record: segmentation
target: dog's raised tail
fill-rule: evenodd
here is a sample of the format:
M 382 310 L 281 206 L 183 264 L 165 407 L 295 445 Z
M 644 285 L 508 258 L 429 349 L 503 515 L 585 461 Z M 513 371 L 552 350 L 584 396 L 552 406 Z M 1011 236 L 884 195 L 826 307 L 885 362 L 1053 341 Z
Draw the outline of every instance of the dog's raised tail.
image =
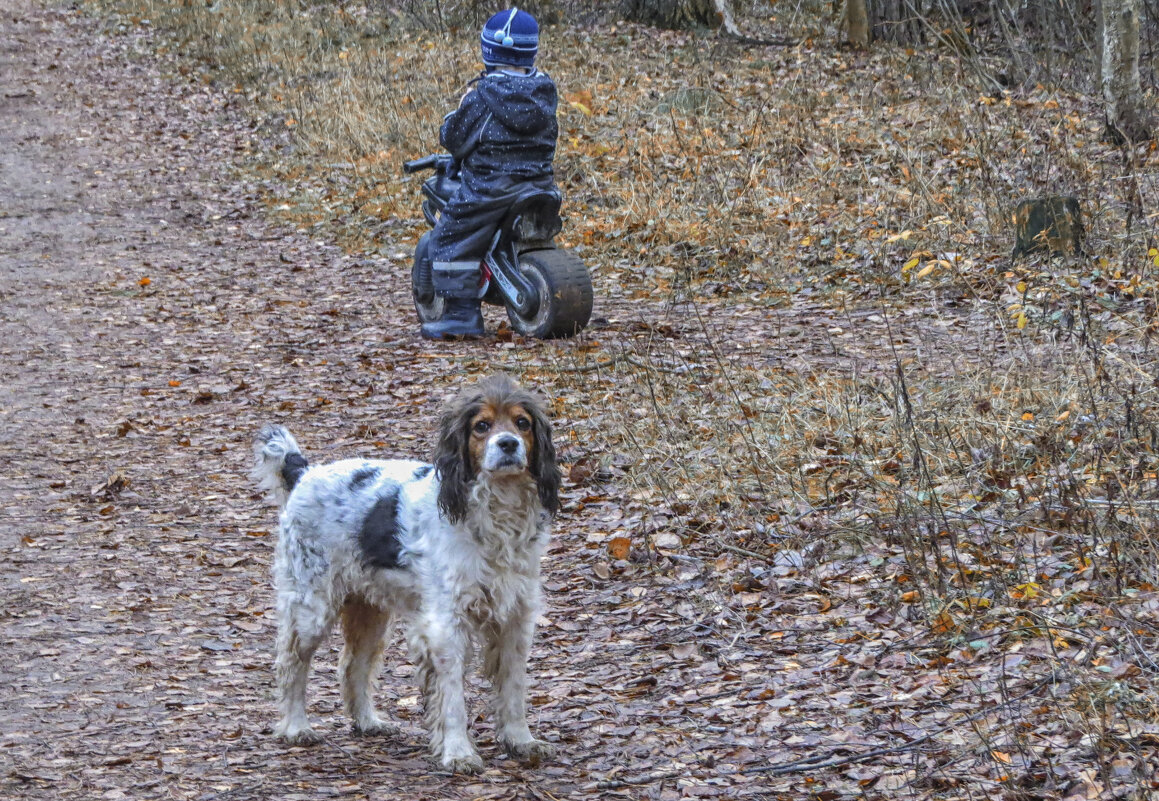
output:
M 255 463 L 250 475 L 260 489 L 267 491 L 280 508 L 285 506 L 287 498 L 308 466 L 308 462 L 292 434 L 284 426 L 268 424 L 261 429 L 254 442 Z

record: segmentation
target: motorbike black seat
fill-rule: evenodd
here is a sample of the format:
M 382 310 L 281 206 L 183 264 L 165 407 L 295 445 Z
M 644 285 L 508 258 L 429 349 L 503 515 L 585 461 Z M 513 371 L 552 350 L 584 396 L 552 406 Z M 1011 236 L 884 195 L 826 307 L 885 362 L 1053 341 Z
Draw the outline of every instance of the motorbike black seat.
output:
M 526 213 L 528 209 L 533 209 L 537 214 L 547 217 L 558 216 L 562 202 L 562 197 L 558 189 L 530 188 L 520 193 L 515 199 L 510 207 L 509 214 L 521 214 Z
M 562 221 L 559 215 L 563 197 L 557 189 L 530 188 L 518 194 L 507 212 L 507 219 L 513 222 L 518 219 L 519 225 L 518 238 L 524 241 L 547 241 L 557 235 L 562 228 Z

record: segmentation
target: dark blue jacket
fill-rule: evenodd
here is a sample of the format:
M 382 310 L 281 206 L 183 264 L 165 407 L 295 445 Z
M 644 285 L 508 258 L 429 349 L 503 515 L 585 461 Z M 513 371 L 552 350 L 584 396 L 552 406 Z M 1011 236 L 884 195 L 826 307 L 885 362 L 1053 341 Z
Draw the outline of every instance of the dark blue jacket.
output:
M 459 164 L 465 179 L 480 191 L 487 191 L 495 177 L 508 176 L 517 180 L 533 180 L 551 177 L 558 130 L 556 118 L 557 92 L 553 81 L 544 73 L 537 71 L 525 76 L 496 71 L 478 77 L 457 109 L 445 117 L 440 132 L 440 142 Z
M 547 74 L 535 71 L 528 75 L 516 75 L 498 71 L 484 74 L 475 80 L 457 109 L 445 117 L 440 132 L 440 143 L 454 158 L 460 174 L 460 188 L 444 210 L 433 237 L 433 256 L 436 261 L 450 261 L 482 254 L 501 219 L 512 194 L 528 183 L 552 186 L 554 154 L 558 135 L 556 86 Z

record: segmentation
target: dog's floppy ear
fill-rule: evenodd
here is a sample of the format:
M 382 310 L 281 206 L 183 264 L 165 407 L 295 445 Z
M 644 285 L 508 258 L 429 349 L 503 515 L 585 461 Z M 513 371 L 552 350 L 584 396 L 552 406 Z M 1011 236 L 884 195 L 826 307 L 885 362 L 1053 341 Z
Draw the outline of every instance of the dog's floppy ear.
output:
M 524 407 L 532 417 L 535 442 L 535 451 L 530 469 L 536 480 L 540 502 L 544 509 L 554 516 L 560 508 L 559 493 L 561 482 L 561 473 L 557 464 L 550 422 L 540 403 L 534 397 L 530 397 L 530 402 L 525 402 Z
M 467 513 L 470 483 L 474 478 L 469 449 L 469 424 L 476 411 L 475 398 L 464 398 L 460 397 L 449 404 L 444 410 L 440 420 L 440 434 L 433 459 L 440 481 L 437 503 L 440 509 L 451 523 L 457 523 L 463 520 Z

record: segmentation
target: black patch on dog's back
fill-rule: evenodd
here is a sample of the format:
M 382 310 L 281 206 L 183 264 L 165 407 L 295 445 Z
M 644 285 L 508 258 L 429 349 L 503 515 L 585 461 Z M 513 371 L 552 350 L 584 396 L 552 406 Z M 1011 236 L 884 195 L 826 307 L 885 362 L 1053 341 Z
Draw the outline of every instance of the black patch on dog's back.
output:
M 349 482 L 349 487 L 351 491 L 356 491 L 377 478 L 380 473 L 380 468 L 367 466 L 359 469 L 352 473 Z
M 398 518 L 400 485 L 392 482 L 384 488 L 384 493 L 370 510 L 363 522 L 359 534 L 359 541 L 364 565 L 377 568 L 391 569 L 400 567 L 401 541 L 402 527 Z
M 292 491 L 298 482 L 301 476 L 308 469 L 308 462 L 304 456 L 300 453 L 291 453 L 285 456 L 282 467 L 280 472 L 283 484 L 287 492 Z
M 434 465 L 425 464 L 415 469 L 413 476 L 414 480 L 420 480 L 424 478 L 434 469 Z

